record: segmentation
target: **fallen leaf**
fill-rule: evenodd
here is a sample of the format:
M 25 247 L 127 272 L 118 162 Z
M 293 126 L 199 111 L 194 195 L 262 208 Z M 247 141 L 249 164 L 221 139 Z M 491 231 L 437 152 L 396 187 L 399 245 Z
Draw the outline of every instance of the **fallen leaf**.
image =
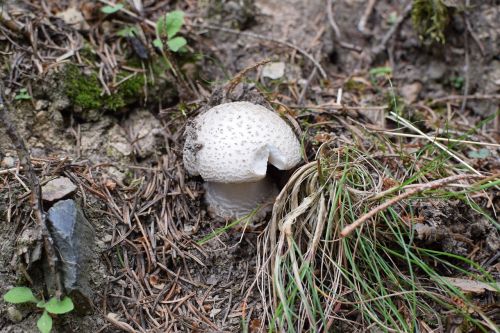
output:
M 463 279 L 461 278 L 443 277 L 446 281 L 452 285 L 461 289 L 462 291 L 475 293 L 478 294 L 484 293 L 486 290 L 498 292 L 500 289 L 500 285 L 497 284 L 493 285 L 487 284 L 479 281 Z

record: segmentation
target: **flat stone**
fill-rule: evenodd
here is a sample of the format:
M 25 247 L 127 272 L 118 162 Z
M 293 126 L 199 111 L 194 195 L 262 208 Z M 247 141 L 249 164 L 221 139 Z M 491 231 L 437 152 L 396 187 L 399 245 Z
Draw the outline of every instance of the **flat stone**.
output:
M 423 87 L 421 83 L 419 82 L 413 82 L 413 83 L 405 85 L 401 88 L 401 94 L 403 97 L 406 104 L 408 105 L 412 104 L 417 101 L 419 95 Z
M 15 158 L 10 156 L 6 156 L 0 163 L 0 166 L 4 168 L 11 168 L 15 167 L 16 163 L 16 159 Z
M 91 308 L 93 294 L 88 284 L 89 280 L 89 273 L 88 268 L 94 255 L 95 242 L 93 228 L 85 217 L 82 211 L 72 199 L 57 201 L 48 211 L 48 229 L 53 239 L 56 251 L 60 257 L 59 267 L 62 274 L 63 284 L 66 291 L 72 299 L 77 310 L 82 313 L 88 312 Z
M 264 66 L 262 72 L 262 76 L 265 77 L 272 79 L 277 79 L 282 78 L 285 72 L 285 63 L 281 62 L 273 62 L 265 65 Z
M 158 119 L 150 112 L 146 110 L 139 110 L 132 113 L 128 119 L 124 123 L 124 128 L 126 128 L 129 135 L 130 143 L 134 148 L 134 151 L 139 157 L 144 158 L 154 154 L 158 149 L 158 142 L 157 137 L 160 132 L 161 134 L 162 126 Z
M 447 67 L 445 63 L 437 61 L 433 61 L 427 66 L 427 70 L 426 73 L 428 78 L 432 80 L 438 80 L 442 78 L 446 72 Z
M 64 177 L 60 177 L 50 181 L 42 187 L 42 196 L 43 200 L 51 202 L 61 199 L 74 192 L 77 187 L 68 178 Z

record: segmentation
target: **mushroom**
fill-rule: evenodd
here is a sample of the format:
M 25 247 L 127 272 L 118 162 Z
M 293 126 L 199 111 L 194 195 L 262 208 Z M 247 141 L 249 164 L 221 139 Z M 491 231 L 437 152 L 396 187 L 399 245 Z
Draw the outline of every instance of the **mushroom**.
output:
M 206 181 L 205 185 L 206 193 L 205 197 L 210 211 L 216 215 L 227 218 L 237 218 L 250 214 L 258 205 L 275 198 L 278 192 L 276 184 L 266 176 L 268 163 L 280 170 L 289 170 L 298 164 L 301 159 L 300 143 L 289 125 L 276 113 L 262 106 L 246 102 L 234 102 L 218 105 L 201 114 L 188 124 L 186 131 L 186 139 L 183 154 L 184 165 L 190 175 L 199 175 Z

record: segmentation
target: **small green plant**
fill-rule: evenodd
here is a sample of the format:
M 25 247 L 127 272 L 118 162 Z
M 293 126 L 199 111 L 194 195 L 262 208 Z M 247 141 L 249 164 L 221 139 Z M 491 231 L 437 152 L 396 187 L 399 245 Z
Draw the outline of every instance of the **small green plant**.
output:
M 444 31 L 449 21 L 448 10 L 442 0 L 414 0 L 411 15 L 414 28 L 418 34 L 420 39 L 424 41 L 428 40 L 432 42 L 437 42 L 443 44 L 445 43 Z
M 370 69 L 369 73 L 372 80 L 375 78 L 387 76 L 391 76 L 392 74 L 392 68 L 390 67 L 377 67 Z
M 153 41 L 153 45 L 158 48 L 162 50 L 164 49 L 164 41 L 166 38 L 166 43 L 170 51 L 175 52 L 182 52 L 187 42 L 184 37 L 176 36 L 184 23 L 184 11 L 176 10 L 161 16 L 158 20 L 156 24 L 156 32 L 157 38 Z
M 117 12 L 123 8 L 124 6 L 124 5 L 120 3 L 113 6 L 108 5 L 101 8 L 101 11 L 106 14 L 112 14 Z
M 32 98 L 28 92 L 26 88 L 21 88 L 14 98 L 16 100 L 30 100 Z
M 38 329 L 43 333 L 49 333 L 52 328 L 52 318 L 50 314 L 56 315 L 70 312 L 74 309 L 74 305 L 71 299 L 67 296 L 60 300 L 55 297 L 53 297 L 47 302 L 37 299 L 30 288 L 24 287 L 14 287 L 7 292 L 3 297 L 4 301 L 12 304 L 31 303 L 35 303 L 37 307 L 43 309 L 43 312 L 37 322 Z
M 451 85 L 455 88 L 459 90 L 460 88 L 461 90 L 465 82 L 465 78 L 460 76 L 455 76 L 457 77 L 451 77 L 450 80 Z
M 166 39 L 166 43 L 169 50 L 173 52 L 183 52 L 187 43 L 186 38 L 177 35 L 184 23 L 184 12 L 180 10 L 176 10 L 161 16 L 156 23 L 156 34 L 157 38 L 153 40 L 153 45 L 162 51 L 164 48 L 164 42 Z M 124 8 L 124 4 L 119 3 L 112 6 L 108 5 L 101 8 L 102 12 L 109 15 L 118 12 Z M 129 37 L 134 35 L 137 33 L 137 29 L 133 27 L 125 27 L 118 32 L 118 35 L 124 37 Z
M 127 26 L 117 31 L 117 35 L 121 37 L 133 37 L 137 35 L 138 33 L 138 29 L 134 26 Z
M 393 25 L 395 24 L 398 18 L 398 16 L 397 12 L 393 11 L 394 12 L 391 12 L 387 18 L 387 23 L 392 26 Z

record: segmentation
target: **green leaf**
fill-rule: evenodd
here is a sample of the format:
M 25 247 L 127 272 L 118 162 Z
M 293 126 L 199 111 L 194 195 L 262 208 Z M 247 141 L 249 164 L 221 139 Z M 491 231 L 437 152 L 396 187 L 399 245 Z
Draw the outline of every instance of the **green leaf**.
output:
M 46 312 L 48 311 L 44 311 L 42 315 L 37 322 L 37 326 L 41 333 L 48 333 L 51 331 L 52 327 L 52 319 L 48 313 Z
M 24 287 L 14 287 L 6 293 L 3 297 L 4 301 L 11 303 L 17 304 L 21 303 L 32 302 L 36 303 L 38 301 L 34 296 L 30 288 Z
M 21 88 L 19 92 L 14 98 L 16 100 L 30 100 L 31 98 L 31 97 L 28 92 L 26 88 Z
M 36 306 L 39 308 L 45 308 L 46 302 L 43 300 L 41 300 L 37 302 Z
M 55 314 L 63 314 L 71 311 L 75 308 L 74 307 L 72 300 L 68 297 L 67 296 L 59 302 L 56 297 L 52 297 L 45 305 L 45 309 L 49 312 Z
M 186 39 L 182 37 L 176 37 L 172 39 L 167 41 L 167 44 L 170 50 L 174 52 L 180 51 L 178 50 L 187 44 L 187 43 Z
M 163 48 L 163 41 L 162 43 L 161 39 L 157 38 L 154 40 L 153 41 L 153 45 L 159 49 L 162 50 Z
M 120 3 L 113 6 L 105 6 L 101 8 L 101 11 L 106 14 L 112 14 L 117 12 L 123 8 L 124 6 L 124 5 Z
M 392 74 L 392 68 L 390 67 L 378 67 L 370 69 L 369 74 L 372 76 L 378 77 L 379 76 L 388 75 Z
M 184 11 L 176 10 L 162 16 L 157 22 L 157 33 L 161 36 L 166 35 L 169 39 L 174 37 L 180 30 L 184 22 Z
M 133 37 L 138 34 L 138 31 L 136 27 L 132 26 L 128 26 L 118 31 L 117 32 L 116 34 L 121 37 Z

